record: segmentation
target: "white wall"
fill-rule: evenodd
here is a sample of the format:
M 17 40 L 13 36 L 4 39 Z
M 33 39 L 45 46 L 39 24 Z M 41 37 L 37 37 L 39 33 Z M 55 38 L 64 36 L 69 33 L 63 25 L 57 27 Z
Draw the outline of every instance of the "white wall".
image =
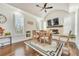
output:
M 64 20 L 63 20 L 66 15 L 67 17 L 68 13 L 68 12 L 64 10 L 51 10 L 53 11 L 49 12 L 45 18 L 45 20 L 52 19 L 58 17 L 59 19 L 59 24 L 62 25 L 63 25 Z
M 69 13 L 66 11 L 65 10 L 54 10 L 47 14 L 46 17 L 44 18 L 44 29 L 45 29 L 45 27 L 47 27 L 47 24 L 45 24 L 45 23 L 47 23 L 47 20 L 52 19 L 57 17 L 59 18 L 59 24 L 62 25 L 64 24 L 64 17 L 66 17 Z M 46 26 L 45 26 L 46 25 Z
M 75 35 L 75 13 L 73 11 L 71 14 L 70 12 L 68 16 L 64 18 L 64 34 L 67 34 L 67 36 L 70 30 L 71 30 L 73 35 L 74 33 Z
M 0 4 L 0 14 L 2 14 L 6 16 L 7 18 L 7 22 L 4 24 L 0 24 L 0 26 L 4 27 L 6 31 L 7 31 L 11 32 L 12 36 L 12 41 L 15 42 L 21 41 L 25 40 L 25 32 L 28 30 L 32 30 L 37 29 L 36 25 L 36 21 L 37 22 L 35 17 L 28 13 L 22 11 L 14 7 L 12 7 L 6 4 Z M 23 35 L 16 35 L 14 25 L 14 19 L 13 15 L 15 12 L 19 12 L 23 14 L 24 16 L 24 31 L 25 31 Z M 28 21 L 32 21 L 33 23 L 33 25 L 30 25 L 26 22 Z M 1 41 L 0 40 L 0 42 L 1 42 Z
M 76 43 L 79 49 L 79 9 L 78 7 L 77 16 L 77 25 L 76 23 L 77 27 L 77 37 L 76 35 L 77 39 L 76 37 Z
M 74 3 L 73 5 L 73 3 L 69 5 L 69 12 L 74 12 L 75 14 L 75 29 L 76 41 L 75 42 L 79 49 L 79 3 Z
M 68 35 L 68 34 L 71 29 L 71 17 L 69 16 L 65 18 L 64 21 L 63 26 L 64 24 L 64 34 Z

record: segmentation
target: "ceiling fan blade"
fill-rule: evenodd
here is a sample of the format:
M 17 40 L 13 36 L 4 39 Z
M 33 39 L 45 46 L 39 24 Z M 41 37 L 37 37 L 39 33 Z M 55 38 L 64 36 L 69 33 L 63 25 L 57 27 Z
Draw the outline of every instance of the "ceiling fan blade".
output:
M 52 7 L 47 7 L 44 9 L 50 9 L 54 7 Z
M 47 3 L 45 3 L 44 5 L 44 9 L 46 7 Z

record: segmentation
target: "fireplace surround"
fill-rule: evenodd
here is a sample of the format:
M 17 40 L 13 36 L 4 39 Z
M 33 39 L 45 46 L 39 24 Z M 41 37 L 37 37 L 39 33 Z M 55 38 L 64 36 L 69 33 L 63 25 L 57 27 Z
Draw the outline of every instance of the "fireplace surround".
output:
M 59 27 L 61 26 L 57 26 L 55 27 L 48 27 L 47 29 L 52 31 L 53 34 L 63 34 L 63 26 Z

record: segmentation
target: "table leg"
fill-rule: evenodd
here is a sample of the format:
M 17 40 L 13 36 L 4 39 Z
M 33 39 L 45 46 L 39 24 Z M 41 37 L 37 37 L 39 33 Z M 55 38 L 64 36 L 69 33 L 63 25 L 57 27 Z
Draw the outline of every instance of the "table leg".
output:
M 10 45 L 12 45 L 12 37 L 10 37 Z

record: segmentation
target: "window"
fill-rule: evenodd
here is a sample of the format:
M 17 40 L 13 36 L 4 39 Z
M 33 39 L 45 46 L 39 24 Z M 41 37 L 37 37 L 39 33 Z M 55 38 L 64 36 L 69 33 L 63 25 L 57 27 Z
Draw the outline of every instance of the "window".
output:
M 24 16 L 20 13 L 15 13 L 15 17 L 14 15 L 15 21 L 15 32 L 18 34 L 22 34 L 24 31 Z

